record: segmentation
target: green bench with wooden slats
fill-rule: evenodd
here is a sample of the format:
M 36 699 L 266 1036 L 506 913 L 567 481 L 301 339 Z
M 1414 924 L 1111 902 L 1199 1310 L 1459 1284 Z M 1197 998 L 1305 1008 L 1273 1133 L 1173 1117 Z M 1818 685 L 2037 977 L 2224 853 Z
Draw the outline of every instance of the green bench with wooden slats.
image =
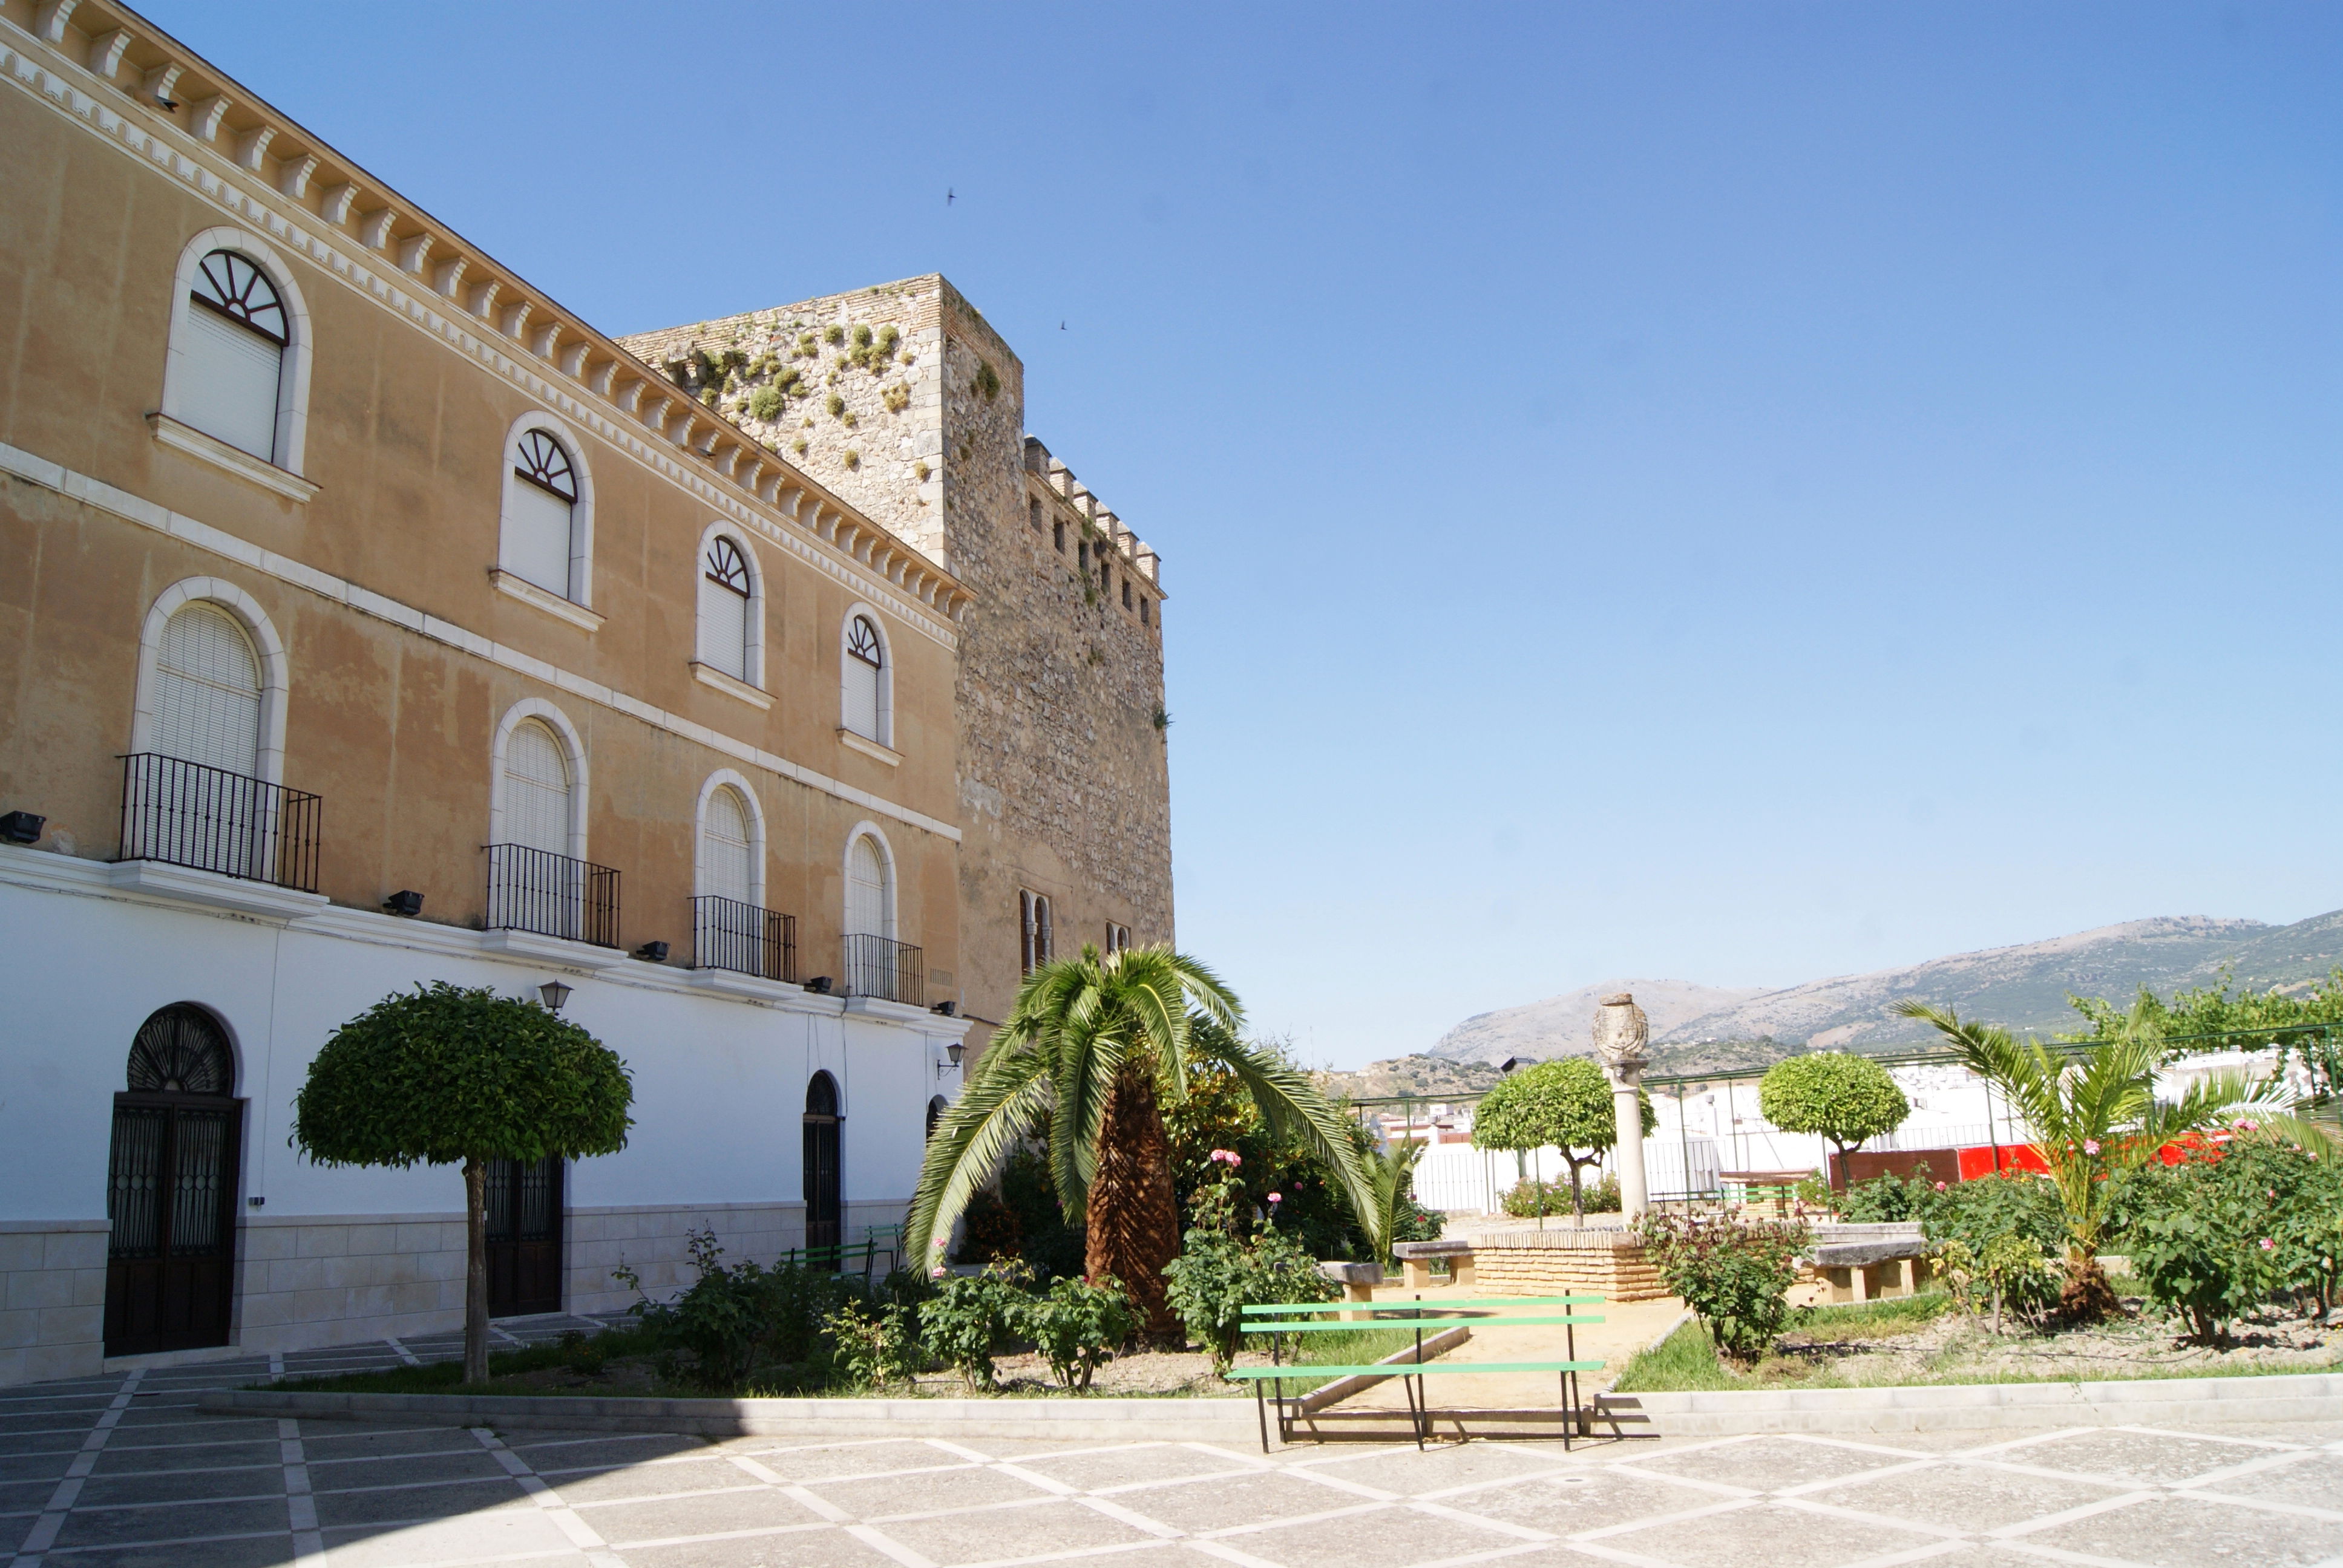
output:
M 1301 1409 L 1305 1393 L 1286 1394 L 1286 1382 L 1361 1376 L 1401 1378 L 1408 1401 L 1411 1424 L 1420 1448 L 1429 1439 L 1433 1412 L 1422 1381 L 1425 1376 L 1534 1372 L 1556 1374 L 1561 1399 L 1558 1413 L 1566 1450 L 1574 1435 L 1587 1434 L 1586 1415 L 1579 1394 L 1578 1373 L 1604 1369 L 1603 1361 L 1577 1359 L 1574 1341 L 1575 1326 L 1604 1322 L 1603 1316 L 1577 1313 L 1516 1315 L 1492 1310 L 1603 1304 L 1600 1294 L 1552 1297 L 1470 1298 L 1426 1303 L 1416 1301 L 1363 1305 L 1351 1302 L 1269 1303 L 1243 1306 L 1243 1333 L 1271 1335 L 1272 1366 L 1229 1369 L 1227 1378 L 1254 1383 L 1263 1451 L 1268 1452 L 1268 1405 L 1274 1399 L 1281 1442 L 1292 1441 L 1293 1427 L 1308 1414 Z M 1422 1357 L 1425 1325 L 1437 1329 L 1462 1325 L 1476 1328 L 1565 1326 L 1566 1358 L 1560 1361 L 1481 1362 L 1425 1362 Z M 1417 1361 L 1359 1365 L 1283 1363 L 1279 1361 L 1281 1336 L 1318 1332 L 1357 1332 L 1363 1327 L 1414 1328 Z M 1369 1420 L 1365 1412 L 1344 1412 L 1346 1416 Z M 1343 1313 L 1342 1321 L 1322 1314 Z

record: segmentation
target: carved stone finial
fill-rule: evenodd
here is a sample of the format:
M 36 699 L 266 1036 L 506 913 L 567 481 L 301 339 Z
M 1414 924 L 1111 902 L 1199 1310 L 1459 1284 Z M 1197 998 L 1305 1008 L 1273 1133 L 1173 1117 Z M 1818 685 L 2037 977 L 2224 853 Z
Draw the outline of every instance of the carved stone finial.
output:
M 1605 1066 L 1614 1074 L 1639 1072 L 1647 1064 L 1648 1019 L 1644 1010 L 1634 1003 L 1632 993 L 1618 993 L 1602 999 L 1594 1020 L 1592 1040 Z

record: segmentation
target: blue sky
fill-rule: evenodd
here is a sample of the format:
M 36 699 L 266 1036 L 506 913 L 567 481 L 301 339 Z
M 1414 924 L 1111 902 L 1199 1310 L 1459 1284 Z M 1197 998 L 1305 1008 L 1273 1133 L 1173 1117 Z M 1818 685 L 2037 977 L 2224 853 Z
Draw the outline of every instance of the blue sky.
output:
M 330 7 L 147 0 L 150 15 L 607 331 L 637 331 L 940 269 L 973 299 L 1026 361 L 1030 427 L 1165 556 L 1180 936 L 1312 1060 L 1348 1065 L 1425 1046 L 1460 1018 L 1616 974 L 1777 985 L 2162 913 L 2293 920 L 2343 905 L 2343 677 L 2335 637 L 2343 551 L 2343 9 L 2317 5 L 1651 4 L 1505 7 L 479 6 Z

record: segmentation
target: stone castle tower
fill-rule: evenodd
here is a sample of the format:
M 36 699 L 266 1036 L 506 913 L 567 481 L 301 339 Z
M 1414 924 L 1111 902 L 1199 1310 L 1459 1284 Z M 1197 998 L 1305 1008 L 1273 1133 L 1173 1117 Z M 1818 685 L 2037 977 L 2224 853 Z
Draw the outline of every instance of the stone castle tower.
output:
M 1064 957 L 1121 928 L 1136 945 L 1174 940 L 1162 656 L 1161 560 L 1024 428 L 1023 367 L 1014 353 L 946 278 L 932 275 L 621 340 L 628 348 L 950 572 L 976 593 L 960 623 L 957 695 L 962 973 L 955 980 L 963 1012 L 984 1022 L 1002 1020 L 1036 940 Z M 1047 939 L 1036 938 L 1037 908 L 1046 908 Z

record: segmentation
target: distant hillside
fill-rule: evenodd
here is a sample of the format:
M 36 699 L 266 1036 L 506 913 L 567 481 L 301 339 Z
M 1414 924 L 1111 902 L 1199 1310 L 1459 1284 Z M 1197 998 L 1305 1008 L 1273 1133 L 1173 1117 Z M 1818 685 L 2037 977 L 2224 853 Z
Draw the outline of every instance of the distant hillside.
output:
M 1666 1074 L 1762 1065 L 1797 1048 L 1874 1050 L 1928 1042 L 1929 1031 L 1893 1011 L 1907 997 L 1924 1000 L 2024 1031 L 2046 1035 L 2077 1027 L 2068 993 L 2127 1002 L 2143 984 L 2159 994 L 2217 982 L 2226 965 L 2240 986 L 2258 990 L 2298 985 L 2320 978 L 2343 962 L 2343 910 L 2288 925 L 2197 917 L 2141 920 L 2042 941 L 1946 957 L 1907 967 L 1819 980 L 1775 990 L 1732 990 L 1673 980 L 1608 980 L 1530 1004 L 1477 1015 L 1457 1025 L 1431 1048 L 1430 1056 L 1476 1063 L 1591 1052 L 1590 1020 L 1601 995 L 1631 990 L 1652 1019 L 1654 1070 Z
M 1433 1100 L 1443 1095 L 1476 1094 L 1493 1086 L 1500 1076 L 1494 1065 L 1478 1061 L 1457 1061 L 1420 1053 L 1378 1062 L 1355 1071 L 1330 1071 L 1316 1075 L 1321 1087 L 1329 1093 L 1354 1100 L 1390 1097 L 1407 1094 Z

